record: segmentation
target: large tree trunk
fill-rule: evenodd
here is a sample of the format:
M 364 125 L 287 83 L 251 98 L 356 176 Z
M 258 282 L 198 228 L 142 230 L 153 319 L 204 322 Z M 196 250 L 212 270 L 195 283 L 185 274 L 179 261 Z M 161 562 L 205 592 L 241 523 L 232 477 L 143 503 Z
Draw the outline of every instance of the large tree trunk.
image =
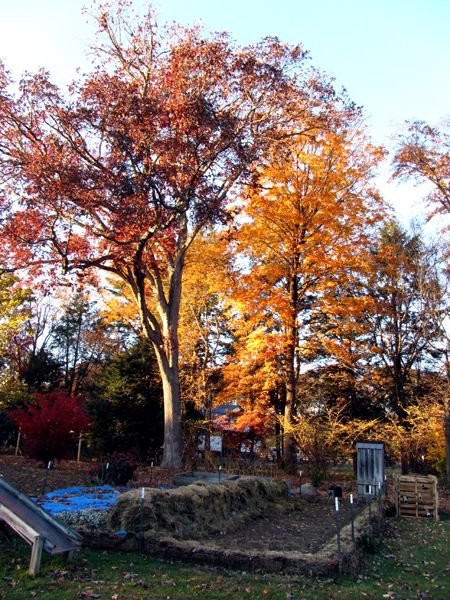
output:
M 402 425 L 404 425 L 407 414 L 405 410 L 406 403 L 405 392 L 405 379 L 402 367 L 400 351 L 397 351 L 394 360 L 393 370 L 394 384 L 394 410 L 398 416 Z M 408 474 L 410 470 L 410 456 L 409 447 L 402 444 L 400 449 L 401 455 L 401 473 L 404 475 Z
M 144 333 L 153 345 L 158 365 L 163 387 L 164 419 L 164 439 L 163 458 L 161 466 L 168 469 L 177 469 L 182 466 L 183 444 L 181 420 L 181 398 L 179 380 L 178 351 L 177 326 L 172 329 L 167 327 L 163 335 L 161 331 L 153 332 L 144 327 Z
M 163 389 L 164 417 L 164 439 L 163 458 L 161 466 L 168 469 L 177 469 L 181 467 L 183 450 L 181 419 L 181 400 L 179 380 L 178 349 L 177 329 L 176 324 L 173 329 L 166 327 L 162 338 L 158 336 L 160 342 L 155 342 L 155 338 L 151 338 L 155 352 L 161 377 Z
M 163 458 L 161 466 L 168 469 L 177 469 L 181 467 L 183 451 L 183 443 L 181 419 L 181 399 L 179 377 L 178 328 L 179 310 L 179 305 L 181 294 L 181 273 L 177 277 L 173 277 L 170 297 L 171 303 L 160 302 L 160 311 L 161 322 L 158 323 L 148 310 L 144 302 L 141 303 L 141 310 L 144 333 L 151 342 L 155 351 L 163 388 L 164 416 L 164 441 Z
M 163 332 L 155 338 L 151 337 L 157 360 L 162 381 L 164 408 L 164 441 L 163 458 L 161 466 L 168 469 L 179 469 L 182 463 L 183 445 L 181 419 L 181 400 L 179 380 L 178 347 L 178 314 L 173 317 L 172 327 L 168 326 L 168 320 L 166 321 Z
M 181 404 L 178 371 L 178 368 L 169 368 L 160 368 L 163 387 L 164 411 L 164 445 L 162 466 L 169 469 L 176 469 L 181 467 L 183 450 L 182 445 L 181 412 Z
M 450 415 L 447 414 L 445 418 L 445 436 L 446 458 L 446 487 L 450 489 Z
M 293 417 L 296 401 L 296 388 L 295 351 L 297 336 L 296 319 L 296 315 L 293 310 L 293 316 L 291 325 L 286 328 L 287 346 L 285 359 L 286 361 L 285 371 L 286 399 L 284 413 L 284 419 L 285 427 L 283 439 L 283 460 L 285 467 L 289 472 L 293 472 L 295 467 L 295 441 L 292 431 Z
M 445 445 L 446 455 L 445 453 L 446 463 L 446 487 L 450 489 L 450 363 L 449 348 L 450 344 L 447 339 L 447 345 L 444 353 L 445 359 L 445 368 L 447 388 L 444 400 L 444 423 Z
M 163 458 L 161 466 L 168 469 L 177 469 L 181 467 L 183 451 L 183 441 L 181 419 L 181 399 L 179 379 L 179 354 L 178 331 L 182 286 L 182 274 L 184 262 L 184 257 L 187 246 L 187 216 L 181 216 L 179 226 L 178 251 L 170 262 L 168 281 L 165 286 L 164 278 L 157 268 L 151 275 L 153 279 L 153 292 L 157 307 L 154 314 L 148 307 L 146 293 L 146 284 L 144 276 L 146 269 L 142 262 L 142 257 L 144 246 L 141 246 L 135 257 L 134 279 L 132 287 L 139 309 L 143 333 L 151 342 L 155 351 L 163 387 L 164 415 L 164 441 Z
M 295 464 L 295 446 L 294 437 L 291 429 L 293 421 L 293 415 L 294 397 L 287 385 L 286 394 L 286 403 L 284 413 L 283 451 L 283 462 L 285 467 L 288 472 L 292 472 Z

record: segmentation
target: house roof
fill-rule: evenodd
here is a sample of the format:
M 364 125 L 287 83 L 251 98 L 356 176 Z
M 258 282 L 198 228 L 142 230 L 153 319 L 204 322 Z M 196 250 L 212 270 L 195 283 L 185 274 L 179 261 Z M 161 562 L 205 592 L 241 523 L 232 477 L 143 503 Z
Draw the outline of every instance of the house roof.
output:
M 211 414 L 213 419 L 218 417 L 225 416 L 231 413 L 236 413 L 241 411 L 241 408 L 237 404 L 233 403 L 228 403 L 226 404 L 222 404 L 212 408 Z

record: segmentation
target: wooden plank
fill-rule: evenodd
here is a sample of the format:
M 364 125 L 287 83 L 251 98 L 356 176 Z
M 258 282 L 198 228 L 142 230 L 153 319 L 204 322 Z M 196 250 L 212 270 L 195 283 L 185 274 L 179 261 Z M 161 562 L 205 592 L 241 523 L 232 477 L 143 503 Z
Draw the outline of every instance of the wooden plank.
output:
M 36 535 L 33 542 L 30 563 L 29 570 L 29 574 L 33 576 L 38 574 L 40 569 L 41 563 L 42 553 L 44 545 L 44 539 L 40 535 Z
M 417 499 L 421 504 L 430 504 L 434 505 L 435 503 L 435 496 L 429 495 L 424 495 L 418 494 Z
M 437 485 L 437 479 L 436 481 L 435 494 L 434 505 L 434 509 L 433 514 L 435 521 L 439 521 L 439 517 L 438 510 L 439 499 Z
M 425 482 L 429 483 L 435 479 L 436 479 L 436 477 L 432 475 L 431 475 L 410 474 L 412 475 L 400 475 L 398 476 L 401 482 L 408 481 L 412 481 Z
M 429 491 L 417 490 L 407 490 L 405 491 L 400 489 L 400 494 L 412 497 L 415 497 L 419 499 L 425 497 L 423 496 L 427 496 L 434 499 L 435 495 L 435 494 Z
M 405 482 L 407 483 L 402 482 L 399 487 L 400 490 L 421 490 L 426 491 L 426 490 L 431 492 L 435 489 L 434 486 L 421 483 L 415 483 Z
M 400 508 L 403 510 L 408 510 L 408 508 L 414 508 L 417 506 L 424 509 L 425 510 L 434 510 L 434 504 L 432 503 L 424 504 L 420 504 L 416 502 L 415 503 L 407 504 L 400 504 Z
M 5 506 L 0 503 L 0 518 L 6 522 L 10 527 L 28 543 L 31 545 L 38 534 L 38 532 L 34 529 L 31 526 L 21 519 L 12 511 Z
M 427 488 L 426 489 L 420 488 L 408 488 L 400 487 L 399 489 L 399 493 L 402 494 L 426 495 L 427 495 L 431 497 L 435 497 L 435 490 Z

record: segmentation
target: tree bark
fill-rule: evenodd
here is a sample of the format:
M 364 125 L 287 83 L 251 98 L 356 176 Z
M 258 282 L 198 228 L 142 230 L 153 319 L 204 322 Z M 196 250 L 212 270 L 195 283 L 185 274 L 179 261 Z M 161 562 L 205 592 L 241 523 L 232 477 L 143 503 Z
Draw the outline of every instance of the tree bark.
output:
M 444 400 L 444 426 L 445 446 L 446 474 L 445 472 L 446 480 L 446 487 L 450 489 L 450 357 L 449 352 L 450 344 L 447 337 L 447 344 L 444 352 L 445 362 L 446 386 L 446 392 Z
M 181 410 L 181 404 L 178 371 L 178 366 L 170 368 L 166 365 L 162 365 L 158 356 L 158 361 L 160 364 L 160 371 L 162 379 L 164 406 L 164 441 L 163 458 L 161 466 L 165 468 L 176 469 L 181 467 L 183 450 L 182 445 Z
M 297 333 L 297 314 L 296 312 L 298 293 L 296 278 L 295 273 L 289 284 L 289 293 L 292 313 L 290 318 L 291 322 L 286 328 L 287 345 L 285 358 L 286 362 L 285 371 L 286 399 L 284 414 L 285 429 L 283 440 L 283 459 L 285 466 L 289 472 L 293 472 L 295 465 L 295 444 L 294 437 L 291 431 L 291 427 L 293 423 L 293 417 L 296 401 L 296 385 L 297 381 L 296 374 L 296 355 Z
M 295 451 L 294 439 L 291 431 L 289 431 L 292 424 L 292 420 L 294 399 L 288 390 L 286 392 L 286 402 L 284 414 L 284 421 L 285 425 L 283 437 L 283 462 L 286 469 L 290 472 L 292 472 L 295 463 L 294 459 Z
M 163 296 L 163 286 L 159 286 L 158 310 L 160 315 L 160 321 L 150 312 L 146 303 L 145 286 L 137 280 L 134 289 L 138 290 L 136 296 L 140 311 L 143 333 L 152 344 L 155 351 L 163 388 L 164 418 L 164 441 L 163 458 L 161 466 L 168 469 L 177 469 L 181 467 L 182 461 L 183 448 L 181 418 L 181 398 L 179 380 L 178 324 L 179 314 L 179 306 L 181 294 L 181 267 L 177 268 L 176 273 L 172 275 L 169 295 L 170 303 Z
M 181 398 L 179 380 L 178 347 L 178 316 L 174 312 L 172 327 L 168 326 L 166 321 L 163 331 L 147 335 L 154 347 L 162 382 L 163 390 L 164 414 L 164 443 L 162 467 L 170 469 L 177 469 L 181 467 L 183 450 L 181 418 Z
M 293 341 L 295 334 L 295 327 L 289 327 L 287 332 L 289 339 L 286 354 L 285 380 L 286 390 L 286 398 L 284 412 L 284 421 L 285 425 L 283 439 L 283 461 L 286 469 L 291 473 L 295 466 L 295 444 L 294 437 L 292 432 L 293 416 L 295 408 L 296 394 L 295 359 L 295 344 Z
M 450 415 L 447 414 L 445 418 L 445 436 L 446 458 L 446 487 L 450 489 Z

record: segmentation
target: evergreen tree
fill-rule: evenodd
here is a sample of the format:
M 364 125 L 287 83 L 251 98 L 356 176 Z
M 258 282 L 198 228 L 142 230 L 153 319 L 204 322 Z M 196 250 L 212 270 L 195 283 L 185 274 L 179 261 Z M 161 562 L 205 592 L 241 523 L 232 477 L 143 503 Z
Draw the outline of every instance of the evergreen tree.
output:
M 112 359 L 100 372 L 88 403 L 88 410 L 90 414 L 92 436 L 100 451 L 107 453 L 115 451 L 135 451 L 141 459 L 158 454 L 163 441 L 163 417 L 162 388 L 155 357 L 148 341 L 141 340 L 129 349 L 116 355 Z

